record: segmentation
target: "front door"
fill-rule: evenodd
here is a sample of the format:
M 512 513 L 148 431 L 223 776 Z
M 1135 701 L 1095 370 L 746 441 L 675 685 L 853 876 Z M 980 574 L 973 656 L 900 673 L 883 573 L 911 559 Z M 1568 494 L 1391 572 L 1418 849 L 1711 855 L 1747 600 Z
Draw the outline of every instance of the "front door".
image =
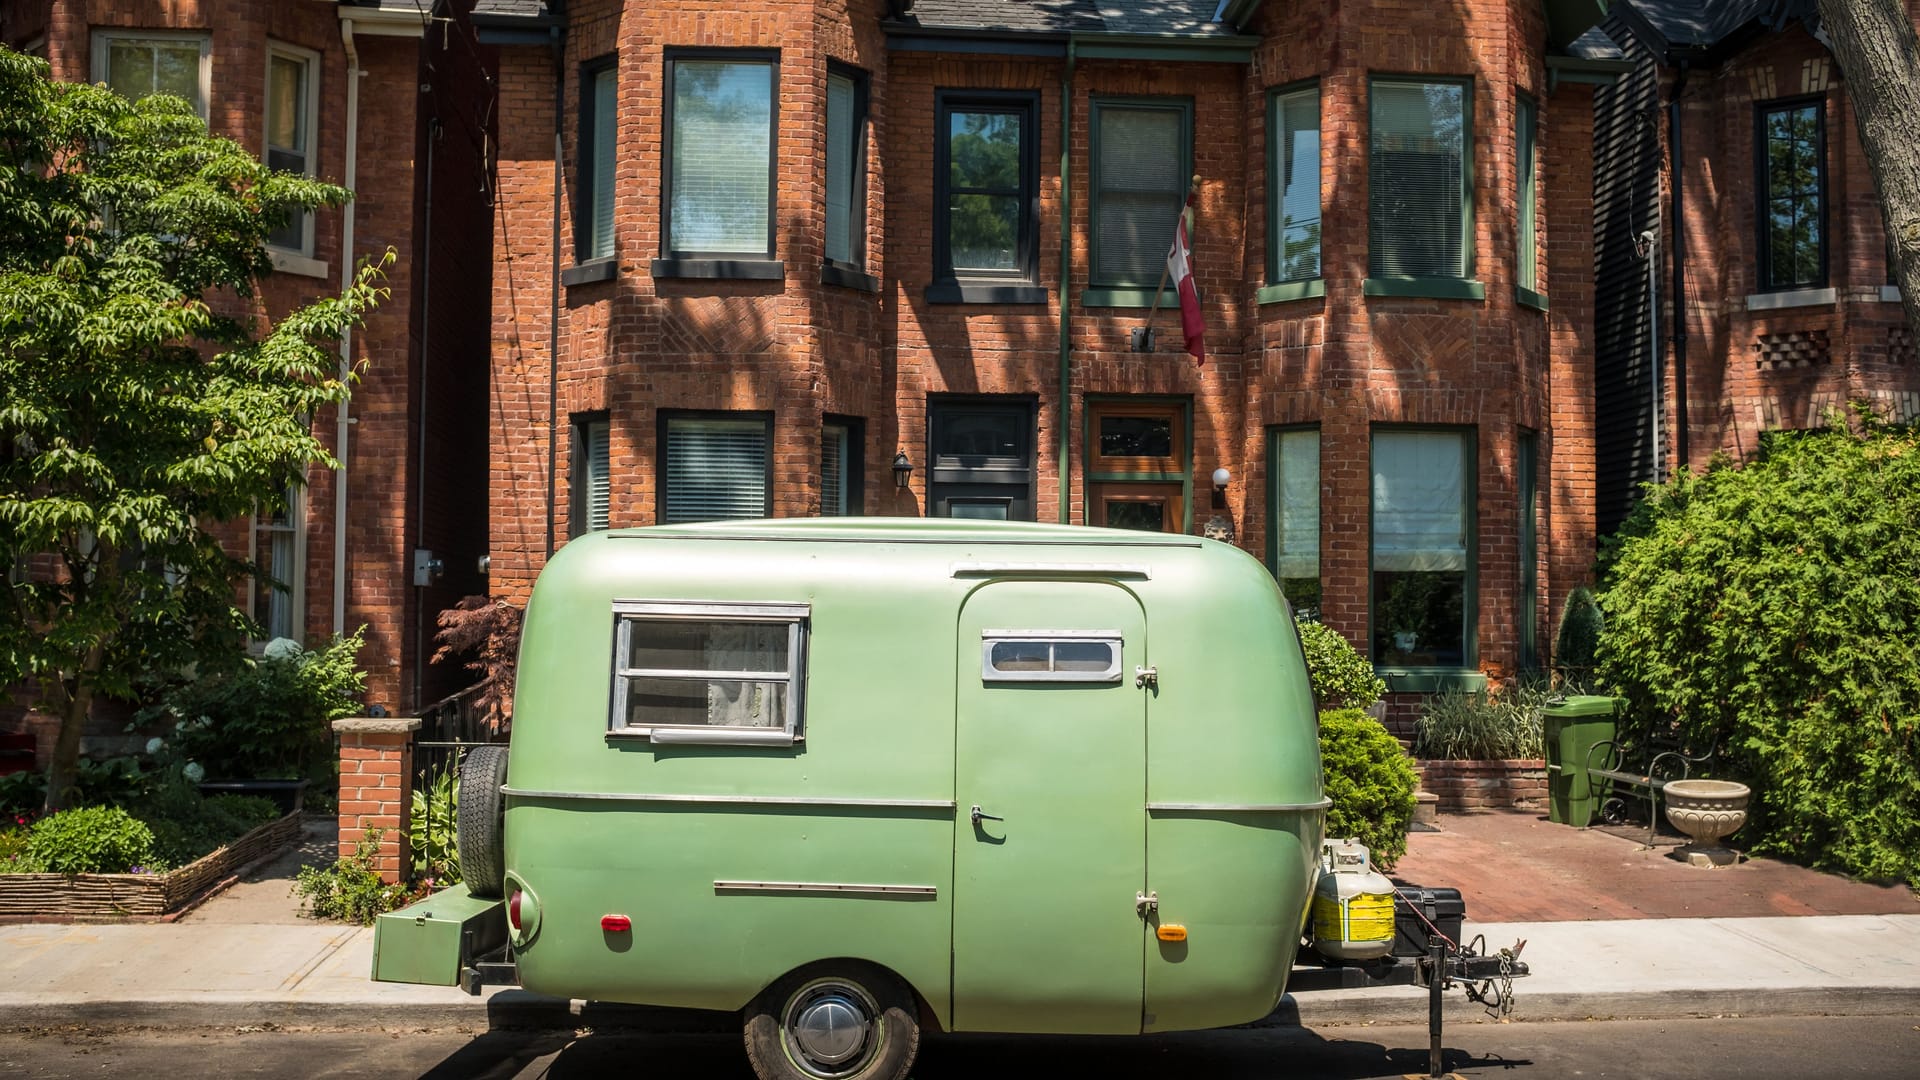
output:
M 1135 595 L 1111 581 L 999 581 L 982 586 L 964 604 L 959 624 L 953 997 L 956 1030 L 1119 1034 L 1140 1032 L 1146 929 L 1134 902 L 1145 885 L 1145 723 L 1148 692 L 1135 685 L 1135 669 L 1148 663 L 1144 615 Z

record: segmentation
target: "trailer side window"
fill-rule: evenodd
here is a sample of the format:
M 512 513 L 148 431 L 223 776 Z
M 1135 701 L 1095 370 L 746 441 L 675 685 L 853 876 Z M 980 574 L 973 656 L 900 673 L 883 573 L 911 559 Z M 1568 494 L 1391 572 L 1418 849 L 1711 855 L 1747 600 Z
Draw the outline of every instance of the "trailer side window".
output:
M 648 737 L 655 742 L 785 745 L 800 739 L 808 610 L 807 605 L 655 602 L 617 603 L 614 706 L 609 729 L 615 735 Z
M 982 677 L 985 682 L 1028 682 L 1035 681 L 1112 683 L 1120 680 L 1122 637 L 1117 631 L 1043 631 L 991 630 L 983 631 Z

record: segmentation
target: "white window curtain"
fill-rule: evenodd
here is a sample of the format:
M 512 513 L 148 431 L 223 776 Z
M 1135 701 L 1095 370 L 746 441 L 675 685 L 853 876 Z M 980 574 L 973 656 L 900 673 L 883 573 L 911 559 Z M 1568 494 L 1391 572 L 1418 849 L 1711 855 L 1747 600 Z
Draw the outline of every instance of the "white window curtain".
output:
M 669 523 L 764 517 L 767 513 L 768 431 L 765 423 L 758 420 L 716 420 L 670 419 L 667 430 L 665 521 Z
M 675 62 L 673 96 L 670 245 L 675 252 L 762 254 L 770 250 L 769 193 L 772 134 L 772 65 L 761 62 L 685 60 Z
M 614 201 L 617 104 L 615 67 L 609 66 L 594 72 L 592 79 L 592 105 L 593 111 L 591 177 L 592 192 L 590 234 L 586 258 L 602 258 L 614 255 Z
M 1277 576 L 1284 579 L 1317 579 L 1319 575 L 1320 505 L 1320 433 L 1316 430 L 1285 431 L 1279 435 L 1279 535 Z
M 1375 432 L 1372 442 L 1373 569 L 1386 572 L 1460 571 L 1466 568 L 1466 483 L 1465 438 L 1450 432 Z
M 856 118 L 855 111 L 857 98 L 853 81 L 845 76 L 829 74 L 827 81 L 827 98 L 826 223 L 825 256 L 830 260 L 853 263 L 852 211 L 855 177 Z

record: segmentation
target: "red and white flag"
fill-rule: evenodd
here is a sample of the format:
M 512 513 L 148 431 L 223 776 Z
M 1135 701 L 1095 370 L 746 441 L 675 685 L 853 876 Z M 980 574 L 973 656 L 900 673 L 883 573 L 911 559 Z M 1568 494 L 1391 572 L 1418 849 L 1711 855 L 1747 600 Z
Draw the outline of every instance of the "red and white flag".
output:
M 1176 289 L 1180 304 L 1182 328 L 1187 352 L 1195 357 L 1198 365 L 1205 366 L 1204 327 L 1197 288 L 1190 265 L 1190 246 L 1188 228 L 1188 216 L 1194 195 L 1190 189 L 1177 221 L 1175 238 L 1167 259 L 1168 273 Z

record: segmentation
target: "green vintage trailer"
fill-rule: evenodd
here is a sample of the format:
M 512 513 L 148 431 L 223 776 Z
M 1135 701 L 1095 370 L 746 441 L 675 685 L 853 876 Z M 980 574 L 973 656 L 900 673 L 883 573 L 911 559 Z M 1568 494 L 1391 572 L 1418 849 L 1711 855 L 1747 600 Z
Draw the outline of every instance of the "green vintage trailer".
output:
M 527 990 L 579 999 L 743 1011 L 753 1064 L 767 1078 L 904 1076 L 921 1025 L 950 1031 L 1136 1033 L 1213 1027 L 1259 1019 L 1277 1006 L 1297 950 L 1321 849 L 1324 808 L 1313 699 L 1289 612 L 1269 573 L 1241 550 L 1205 539 L 1066 526 L 922 520 L 842 519 L 719 523 L 603 532 L 573 540 L 542 571 L 525 616 L 510 753 L 473 752 L 463 773 L 460 848 L 473 894 L 505 897 L 514 974 Z M 376 978 L 446 982 L 447 956 L 430 965 L 400 943 L 423 932 L 431 900 L 380 922 Z M 459 919 L 474 901 L 463 893 L 435 898 Z

